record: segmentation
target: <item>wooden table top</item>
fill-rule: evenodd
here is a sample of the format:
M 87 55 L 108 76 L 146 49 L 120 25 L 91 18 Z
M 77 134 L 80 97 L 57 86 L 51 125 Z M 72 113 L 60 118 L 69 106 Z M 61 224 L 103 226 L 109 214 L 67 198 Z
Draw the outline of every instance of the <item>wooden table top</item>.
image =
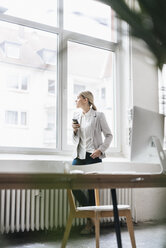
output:
M 166 187 L 166 175 L 162 174 L 103 174 L 75 174 L 41 173 L 0 173 L 0 189 L 38 189 L 55 188 L 60 189 L 69 188 L 73 189 L 90 188 L 141 188 L 162 187 Z

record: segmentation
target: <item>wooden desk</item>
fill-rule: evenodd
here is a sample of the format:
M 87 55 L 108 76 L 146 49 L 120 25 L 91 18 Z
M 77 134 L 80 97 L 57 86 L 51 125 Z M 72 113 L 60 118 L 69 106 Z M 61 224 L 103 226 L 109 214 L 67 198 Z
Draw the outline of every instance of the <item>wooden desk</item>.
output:
M 117 174 L 68 174 L 46 173 L 4 173 L 0 173 L 0 189 L 50 189 L 54 188 L 59 189 L 71 188 L 69 189 L 101 188 L 110 188 L 111 192 L 114 210 L 115 228 L 118 248 L 122 247 L 120 227 L 119 222 L 119 218 L 117 206 L 116 192 L 115 188 L 141 188 L 162 187 L 166 187 L 166 175 L 152 174 L 128 174 L 123 175 Z
M 53 188 L 62 189 L 69 188 L 73 189 L 98 188 L 137 188 L 166 187 L 166 175 L 156 174 L 127 174 L 123 175 L 117 174 L 77 174 L 43 173 L 0 173 L 0 189 L 41 189 L 47 188 L 48 189 Z

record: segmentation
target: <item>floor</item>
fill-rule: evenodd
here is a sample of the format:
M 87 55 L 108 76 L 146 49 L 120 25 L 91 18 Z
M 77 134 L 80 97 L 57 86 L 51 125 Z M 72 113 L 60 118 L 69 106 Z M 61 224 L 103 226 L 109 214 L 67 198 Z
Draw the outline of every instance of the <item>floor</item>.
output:
M 56 248 L 60 247 L 61 241 L 63 234 L 63 230 L 52 232 L 30 232 L 14 234 L 2 235 L 0 237 L 0 248 Z M 147 223 L 139 223 L 134 225 L 135 235 L 136 240 L 137 248 L 166 248 L 166 223 L 157 223 L 149 222 Z M 79 235 L 80 228 L 72 229 L 70 237 L 67 244 L 67 248 L 95 248 L 95 242 L 94 235 L 82 236 Z M 100 248 L 104 248 L 109 247 L 116 248 L 117 246 L 116 242 L 116 238 L 113 225 L 105 227 L 103 226 L 101 227 L 100 242 Z M 121 228 L 122 234 L 122 238 L 123 248 L 131 248 L 130 239 L 125 224 L 123 224 Z

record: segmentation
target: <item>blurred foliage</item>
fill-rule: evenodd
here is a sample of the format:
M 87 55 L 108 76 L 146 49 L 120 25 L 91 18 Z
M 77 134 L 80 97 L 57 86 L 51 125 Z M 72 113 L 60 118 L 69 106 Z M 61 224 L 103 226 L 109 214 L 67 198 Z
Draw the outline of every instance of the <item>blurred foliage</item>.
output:
M 117 14 L 118 17 L 128 23 L 130 27 L 130 35 L 134 37 L 142 39 L 147 45 L 150 51 L 152 52 L 156 59 L 157 66 L 161 69 L 166 62 L 166 29 L 165 31 L 166 25 L 166 0 L 137 0 L 138 6 L 140 7 L 134 9 L 130 8 L 128 4 L 127 5 L 125 0 L 99 0 L 102 2 L 112 7 Z

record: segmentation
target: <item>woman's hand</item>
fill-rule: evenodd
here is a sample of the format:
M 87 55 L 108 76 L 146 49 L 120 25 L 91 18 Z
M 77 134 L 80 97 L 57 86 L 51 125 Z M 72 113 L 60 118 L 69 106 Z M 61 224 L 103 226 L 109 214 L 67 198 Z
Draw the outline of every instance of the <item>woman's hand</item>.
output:
M 100 157 L 102 153 L 101 152 L 101 151 L 97 149 L 97 150 L 94 151 L 90 156 L 94 159 Z
M 80 126 L 80 124 L 77 124 L 73 123 L 72 126 L 73 129 L 75 134 L 76 134 Z

